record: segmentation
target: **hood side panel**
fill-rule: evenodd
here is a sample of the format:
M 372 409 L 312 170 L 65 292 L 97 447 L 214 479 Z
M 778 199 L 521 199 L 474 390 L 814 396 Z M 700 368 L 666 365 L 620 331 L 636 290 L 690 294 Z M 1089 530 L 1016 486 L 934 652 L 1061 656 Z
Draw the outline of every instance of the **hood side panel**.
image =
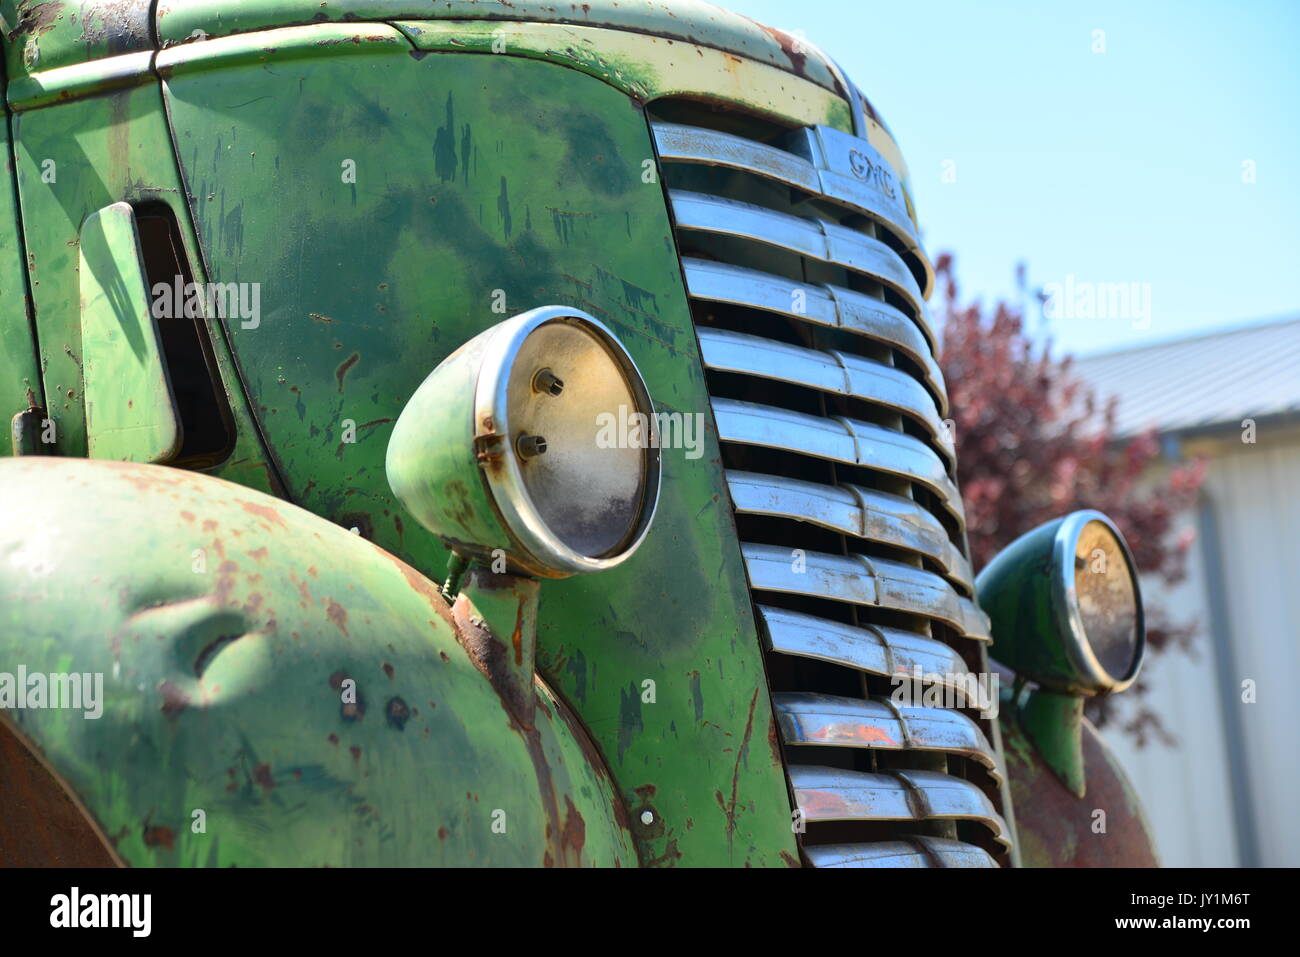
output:
M 571 303 L 610 325 L 632 354 L 661 410 L 707 414 L 708 399 L 662 191 L 654 175 L 654 152 L 644 114 L 624 93 L 574 70 L 523 58 L 439 53 L 419 57 L 386 43 L 369 52 L 351 43 L 269 63 L 274 53 L 255 48 L 215 69 L 177 69 L 164 81 L 178 152 L 213 282 L 260 283 L 261 318 L 255 328 L 229 322 L 228 332 L 259 420 L 294 501 L 367 537 L 437 578 L 447 554 L 391 496 L 383 468 L 388 435 L 406 400 L 437 363 L 477 332 L 533 306 Z M 586 723 L 630 808 L 643 862 L 665 864 L 782 864 L 794 859 L 788 800 L 755 627 L 712 431 L 691 460 L 684 449 L 665 450 L 663 491 L 655 527 L 635 557 L 614 571 L 545 585 L 540 606 L 538 668 Z M 641 825 L 641 811 L 653 809 L 653 824 Z

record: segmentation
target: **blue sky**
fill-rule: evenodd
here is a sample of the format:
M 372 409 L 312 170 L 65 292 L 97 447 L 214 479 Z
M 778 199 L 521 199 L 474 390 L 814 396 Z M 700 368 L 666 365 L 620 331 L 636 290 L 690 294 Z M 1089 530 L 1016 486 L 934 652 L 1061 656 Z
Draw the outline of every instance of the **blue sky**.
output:
M 1300 313 L 1300 2 L 1294 0 L 1066 3 L 836 0 L 721 0 L 720 4 L 764 23 L 803 34 L 837 60 L 870 98 L 899 140 L 908 161 L 928 250 L 955 253 L 963 293 L 986 300 L 1013 295 L 1015 263 L 1025 261 L 1031 286 L 1056 283 L 1060 313 L 1046 325 L 1061 351 L 1083 354 Z M 1124 284 L 1132 305 L 1116 307 L 1099 284 Z M 1091 319 L 1086 305 L 1088 292 L 1099 294 Z

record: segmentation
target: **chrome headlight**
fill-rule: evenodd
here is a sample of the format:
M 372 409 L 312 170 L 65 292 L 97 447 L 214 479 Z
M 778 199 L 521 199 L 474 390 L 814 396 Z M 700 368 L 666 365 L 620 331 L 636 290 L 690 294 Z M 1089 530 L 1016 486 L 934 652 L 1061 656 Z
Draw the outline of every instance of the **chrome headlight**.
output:
M 1127 689 L 1136 678 L 1144 656 L 1145 634 L 1143 611 L 1136 567 L 1123 537 L 1110 519 L 1098 511 L 1084 510 L 1059 518 L 1023 535 L 1001 551 L 976 579 L 980 603 L 991 619 L 995 658 L 1046 689 L 1075 694 L 1111 694 Z
M 653 404 L 631 356 L 604 325 L 577 309 L 554 306 L 535 309 L 503 322 L 472 339 L 441 363 L 415 393 L 396 423 L 388 449 L 386 468 L 392 490 L 419 521 L 462 555 L 487 563 L 504 556 L 512 569 L 549 578 L 615 567 L 633 554 L 649 530 L 659 496 L 660 462 Z M 609 422 L 634 423 L 630 432 L 609 428 Z

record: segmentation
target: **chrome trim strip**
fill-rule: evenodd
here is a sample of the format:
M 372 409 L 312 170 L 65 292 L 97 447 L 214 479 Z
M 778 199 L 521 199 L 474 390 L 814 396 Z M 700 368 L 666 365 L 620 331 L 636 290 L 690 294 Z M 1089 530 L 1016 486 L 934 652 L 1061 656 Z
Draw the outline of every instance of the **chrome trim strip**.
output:
M 807 822 L 844 821 L 916 821 L 936 819 L 966 819 L 976 821 L 988 827 L 997 841 L 1007 847 L 1012 846 L 1005 824 L 986 794 L 972 783 L 940 772 L 913 770 L 893 770 L 881 773 L 851 771 L 825 767 L 790 764 L 789 772 L 797 804 Z
M 854 230 L 818 219 L 806 219 L 744 202 L 686 190 L 668 190 L 677 229 L 698 231 L 750 240 L 785 250 L 794 254 L 858 272 L 884 284 L 905 299 L 917 324 L 932 348 L 936 343 L 928 310 L 915 277 L 897 253 L 886 244 Z
M 752 589 L 822 598 L 913 614 L 942 621 L 973 640 L 991 641 L 988 618 L 971 599 L 962 597 L 940 576 L 902 563 L 857 554 L 837 555 L 780 546 L 742 542 L 741 547 Z
M 978 725 L 964 713 L 944 708 L 896 705 L 889 699 L 874 697 L 870 700 L 817 693 L 779 692 L 773 695 L 775 713 L 786 746 L 820 746 L 910 751 L 934 751 L 953 754 L 976 762 L 987 768 L 1000 787 L 1002 775 L 993 749 Z
M 965 519 L 960 495 L 939 455 L 918 439 L 873 424 L 841 417 L 827 418 L 761 404 L 716 397 L 711 400 L 720 440 L 796 452 L 831 461 L 873 469 L 915 481 L 934 492 L 943 502 L 949 513 L 963 526 Z
M 855 626 L 799 612 L 758 604 L 756 608 L 768 647 L 778 653 L 824 661 L 882 677 L 923 675 L 938 677 L 937 685 L 952 690 L 966 706 L 979 706 L 976 678 L 955 649 L 935 639 L 900 629 L 870 624 Z
M 698 336 L 705 365 L 716 370 L 742 373 L 804 386 L 881 405 L 905 415 L 926 429 L 936 447 L 943 453 L 949 469 L 955 469 L 956 457 L 950 431 L 940 419 L 933 398 L 919 381 L 899 369 L 865 357 L 833 350 L 821 351 L 731 330 L 699 328 Z
M 711 129 L 670 123 L 657 122 L 651 125 L 657 151 L 661 160 L 715 165 L 748 172 L 789 185 L 815 195 L 821 194 L 818 172 L 807 159 L 782 149 L 739 136 Z
M 781 183 L 873 219 L 903 245 L 908 255 L 916 260 L 918 287 L 923 299 L 928 297 L 933 281 L 933 269 L 919 241 L 917 231 L 907 210 L 900 181 L 883 156 L 867 139 L 825 126 L 802 128 L 792 135 L 791 151 L 731 134 L 706 128 L 661 122 L 651 125 L 660 161 L 702 164 L 743 171 Z
M 870 296 L 828 285 L 821 286 L 798 282 L 753 269 L 684 256 L 681 261 L 689 292 L 693 298 L 756 309 L 815 325 L 846 330 L 897 349 L 922 368 L 926 384 L 942 416 L 948 412 L 945 382 L 930 347 L 915 324 L 896 308 Z
M 726 474 L 734 508 L 738 513 L 764 515 L 806 522 L 848 535 L 905 549 L 929 557 L 942 567 L 946 575 L 969 596 L 974 594 L 973 577 L 969 563 L 935 516 L 915 501 L 902 496 L 852 485 L 832 486 L 785 477 L 729 469 Z
M 999 866 L 983 848 L 956 840 L 920 835 L 911 835 L 902 840 L 859 844 L 807 845 L 802 849 L 810 864 L 817 868 L 995 868 Z

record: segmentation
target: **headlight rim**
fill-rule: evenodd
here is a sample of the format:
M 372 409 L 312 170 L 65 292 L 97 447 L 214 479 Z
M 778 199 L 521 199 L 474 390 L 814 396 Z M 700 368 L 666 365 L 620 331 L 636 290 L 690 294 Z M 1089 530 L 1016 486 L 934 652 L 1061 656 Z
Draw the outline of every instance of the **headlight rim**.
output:
M 1086 509 L 1073 512 L 1063 518 L 1055 534 L 1052 547 L 1052 602 L 1059 633 L 1070 638 L 1063 643 L 1071 664 L 1093 695 L 1117 694 L 1129 688 L 1137 679 L 1145 659 L 1146 643 L 1144 610 L 1136 564 L 1126 541 L 1113 521 L 1101 511 Z M 1132 661 L 1124 675 L 1112 676 L 1100 662 L 1088 638 L 1075 581 L 1075 560 L 1078 541 L 1085 527 L 1095 520 L 1110 530 L 1122 554 L 1133 586 L 1135 606 L 1135 637 Z
M 476 447 L 499 436 L 504 438 L 499 447 L 499 465 L 482 468 L 491 502 L 503 527 L 541 569 L 552 575 L 570 575 L 608 570 L 622 564 L 639 549 L 653 525 L 662 485 L 661 458 L 657 433 L 653 432 L 654 406 L 646 383 L 628 350 L 606 325 L 582 310 L 566 306 L 553 305 L 534 308 L 502 322 L 486 345 L 475 386 L 472 430 Z M 509 399 L 510 373 L 525 340 L 542 326 L 555 321 L 572 321 L 592 332 L 620 368 L 640 410 L 644 410 L 652 426 L 652 437 L 644 459 L 645 479 L 639 516 L 634 528 L 623 540 L 617 552 L 596 556 L 586 555 L 569 546 L 546 524 L 529 492 L 510 440 Z

